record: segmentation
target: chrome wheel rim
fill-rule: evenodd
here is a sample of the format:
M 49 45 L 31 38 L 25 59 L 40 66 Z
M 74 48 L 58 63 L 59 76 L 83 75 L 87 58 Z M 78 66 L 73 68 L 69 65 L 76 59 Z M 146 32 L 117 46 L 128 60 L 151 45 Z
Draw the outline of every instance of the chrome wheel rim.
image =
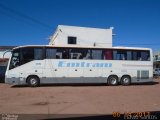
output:
M 114 85 L 118 82 L 117 81 L 116 78 L 111 78 L 111 84 Z
M 32 85 L 36 85 L 37 84 L 37 80 L 34 78 L 33 77 L 30 81 L 30 82 Z
M 124 78 L 123 81 L 124 83 L 128 83 L 129 81 L 129 79 L 128 78 Z

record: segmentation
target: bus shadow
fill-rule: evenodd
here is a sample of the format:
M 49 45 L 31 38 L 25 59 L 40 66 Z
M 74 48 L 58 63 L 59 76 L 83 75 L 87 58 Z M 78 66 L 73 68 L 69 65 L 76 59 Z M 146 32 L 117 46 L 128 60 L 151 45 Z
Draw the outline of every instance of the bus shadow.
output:
M 87 83 L 88 84 L 84 83 L 51 83 L 53 84 L 49 83 L 51 84 L 42 84 L 39 86 L 37 87 L 64 87 L 68 86 L 73 87 L 85 87 L 98 86 L 96 87 L 101 86 L 107 86 L 107 84 L 103 84 L 101 83 L 99 84 L 95 83 L 97 84 L 91 83 L 93 84 Z M 14 85 L 10 87 L 14 88 L 19 88 L 30 87 L 27 85 Z
M 131 85 L 141 86 L 142 85 L 155 85 L 160 83 L 158 82 L 147 82 L 143 83 L 132 83 Z
M 11 88 L 19 88 L 30 87 L 27 85 L 15 85 L 11 86 Z
M 53 83 L 55 84 L 43 84 L 38 87 L 64 87 L 68 86 L 73 87 L 95 87 L 106 86 L 110 86 L 104 83 L 103 84 L 101 83 L 96 84 L 98 83 L 55 83 L 57 84 Z M 146 85 L 144 86 L 149 85 L 155 85 L 160 83 L 158 82 L 148 82 L 146 83 L 133 83 L 130 85 L 128 86 L 141 86 L 144 85 L 142 86 Z M 27 85 L 14 85 L 10 87 L 14 88 L 19 88 L 30 87 Z M 118 86 L 122 86 L 123 85 L 118 85 Z M 112 86 L 112 87 L 116 87 L 116 86 Z

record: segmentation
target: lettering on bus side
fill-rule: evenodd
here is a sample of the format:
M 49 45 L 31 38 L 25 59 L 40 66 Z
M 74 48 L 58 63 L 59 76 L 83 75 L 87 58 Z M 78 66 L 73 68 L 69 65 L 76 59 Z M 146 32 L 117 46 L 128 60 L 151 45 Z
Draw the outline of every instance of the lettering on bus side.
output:
M 99 62 L 97 63 L 83 62 L 73 62 L 59 61 L 58 66 L 59 67 L 96 67 L 105 68 L 112 67 L 112 63 L 103 63 Z

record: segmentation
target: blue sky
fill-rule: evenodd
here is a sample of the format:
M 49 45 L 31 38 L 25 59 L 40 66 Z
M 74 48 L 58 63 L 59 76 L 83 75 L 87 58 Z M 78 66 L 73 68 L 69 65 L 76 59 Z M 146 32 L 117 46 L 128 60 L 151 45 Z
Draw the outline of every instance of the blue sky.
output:
M 113 46 L 129 46 L 146 47 L 150 47 L 154 50 L 160 50 L 160 0 L 0 0 L 0 45 L 16 45 L 14 46 L 33 44 L 48 44 L 48 37 L 53 34 L 58 24 L 59 25 L 68 25 L 89 27 L 106 28 L 113 26 L 114 28 L 113 32 L 117 35 L 113 37 Z

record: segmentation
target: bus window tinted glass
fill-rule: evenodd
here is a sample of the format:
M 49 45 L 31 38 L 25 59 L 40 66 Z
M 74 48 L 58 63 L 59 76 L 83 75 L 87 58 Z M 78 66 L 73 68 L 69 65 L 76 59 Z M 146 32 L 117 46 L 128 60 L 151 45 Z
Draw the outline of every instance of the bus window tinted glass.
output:
M 138 60 L 138 52 L 136 51 L 132 51 L 132 60 Z
M 69 53 L 68 49 L 64 48 L 57 48 L 56 57 L 56 59 L 69 59 Z
M 51 48 L 47 48 L 46 51 L 46 59 L 56 59 L 56 49 Z
M 146 61 L 150 60 L 150 56 L 149 51 L 143 51 L 137 50 L 139 51 L 134 51 L 132 52 L 133 56 L 132 54 L 132 60 Z
M 12 53 L 12 56 L 10 64 L 9 69 L 12 69 L 20 65 L 20 53 L 19 49 L 18 50 L 14 50 Z
M 94 59 L 101 60 L 102 58 L 102 50 L 92 50 L 92 59 Z
M 82 53 L 81 49 L 70 49 L 69 54 L 69 58 L 72 59 L 82 59 Z
M 43 58 L 43 49 L 41 48 L 35 48 L 34 51 L 34 60 L 42 60 Z
M 21 56 L 21 64 L 23 64 L 31 61 L 34 60 L 34 48 L 22 48 L 21 53 L 22 53 Z
M 131 51 L 127 51 L 127 60 L 132 60 L 132 52 Z
M 104 50 L 104 59 L 107 60 L 112 60 L 113 56 L 112 54 L 112 50 Z
M 141 59 L 142 61 L 146 61 L 150 60 L 150 58 L 149 51 L 141 51 Z
M 127 59 L 127 55 L 126 51 L 122 50 L 114 50 L 113 53 L 113 59 L 116 60 L 126 60 Z
M 71 50 L 70 48 L 69 54 L 69 58 L 72 59 L 90 59 L 90 50 L 86 49 L 80 49 L 72 48 Z
M 83 54 L 82 52 L 83 59 L 91 59 L 91 50 L 87 49 L 84 49 Z

